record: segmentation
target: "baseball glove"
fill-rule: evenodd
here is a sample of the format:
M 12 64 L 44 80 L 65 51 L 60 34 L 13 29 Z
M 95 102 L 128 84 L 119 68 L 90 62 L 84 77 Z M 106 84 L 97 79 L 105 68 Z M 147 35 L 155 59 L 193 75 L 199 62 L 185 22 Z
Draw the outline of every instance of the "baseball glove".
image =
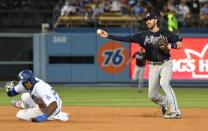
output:
M 7 92 L 12 90 L 15 86 L 17 83 L 16 81 L 10 81 L 5 84 L 5 88 Z
M 158 46 L 160 50 L 166 53 L 169 53 L 170 49 L 168 47 L 169 43 L 167 39 L 162 37 L 161 37 L 158 42 Z

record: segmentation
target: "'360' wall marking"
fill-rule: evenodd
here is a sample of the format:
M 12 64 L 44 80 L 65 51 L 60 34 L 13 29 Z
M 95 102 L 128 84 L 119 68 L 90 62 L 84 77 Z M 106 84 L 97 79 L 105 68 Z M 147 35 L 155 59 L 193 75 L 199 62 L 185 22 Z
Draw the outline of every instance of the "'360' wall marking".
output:
M 113 41 L 106 43 L 102 45 L 98 51 L 98 63 L 102 70 L 108 73 L 115 74 L 121 72 L 125 69 L 128 55 L 126 48 L 121 44 L 117 42 L 111 42 Z

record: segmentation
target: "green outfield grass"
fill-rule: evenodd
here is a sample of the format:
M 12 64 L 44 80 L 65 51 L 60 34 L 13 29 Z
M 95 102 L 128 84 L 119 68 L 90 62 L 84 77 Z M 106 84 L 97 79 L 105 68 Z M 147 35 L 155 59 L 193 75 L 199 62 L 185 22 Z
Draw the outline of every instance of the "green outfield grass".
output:
M 131 107 L 138 106 L 146 107 L 151 106 L 155 106 L 155 104 L 150 101 L 147 96 L 147 89 L 146 87 L 142 93 L 138 93 L 135 87 L 97 87 L 99 88 L 93 87 L 71 87 L 67 88 L 67 87 L 56 86 L 55 88 L 61 97 L 63 101 L 63 105 L 76 106 L 133 106 Z M 179 106 L 182 107 L 202 107 L 207 108 L 208 106 L 208 88 L 174 88 L 178 101 Z M 6 96 L 5 91 L 2 87 L 0 90 L 0 105 L 9 105 L 10 101 L 13 99 L 17 99 L 20 97 L 19 96 L 11 98 Z

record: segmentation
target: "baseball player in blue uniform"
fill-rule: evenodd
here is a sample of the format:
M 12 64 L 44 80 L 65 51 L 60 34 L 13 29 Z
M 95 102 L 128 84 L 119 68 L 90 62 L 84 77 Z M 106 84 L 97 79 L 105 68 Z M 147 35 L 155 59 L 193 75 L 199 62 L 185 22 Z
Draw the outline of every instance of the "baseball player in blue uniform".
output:
M 170 84 L 172 69 L 173 64 L 170 58 L 170 53 L 169 51 L 171 48 L 176 49 L 181 48 L 182 46 L 181 38 L 171 32 L 164 30 L 160 29 L 158 26 L 159 19 L 157 15 L 153 12 L 150 12 L 145 15 L 144 19 L 145 23 L 148 28 L 148 30 L 143 32 L 137 33 L 135 35 L 129 36 L 118 36 L 112 35 L 107 32 L 103 30 L 102 30 L 97 33 L 100 37 L 107 38 L 119 41 L 130 42 L 139 43 L 139 45 L 145 49 L 146 53 L 147 61 L 148 59 L 150 66 L 149 64 L 150 69 L 149 72 L 148 93 L 149 99 L 150 99 L 155 103 L 160 105 L 162 110 L 163 116 L 166 119 L 177 119 L 181 118 L 181 113 L 178 107 L 176 97 L 174 92 Z M 159 92 L 160 87 L 162 88 L 165 94 L 165 96 L 161 96 Z M 169 105 L 170 109 L 169 113 L 167 110 L 167 105 Z M 162 41 L 164 42 L 159 42 Z
M 7 90 L 7 95 L 11 97 L 17 95 L 21 93 L 21 100 L 16 101 L 12 104 L 17 107 L 22 109 L 17 112 L 16 116 L 18 119 L 35 122 L 43 122 L 47 120 L 52 120 L 69 121 L 69 114 L 61 111 L 62 105 L 62 101 L 57 93 L 54 89 L 54 88 L 42 80 L 34 76 L 32 71 L 30 70 L 24 70 L 20 72 L 18 76 L 19 76 L 20 81 L 16 84 L 12 81 L 13 82 L 8 82 L 5 86 Z

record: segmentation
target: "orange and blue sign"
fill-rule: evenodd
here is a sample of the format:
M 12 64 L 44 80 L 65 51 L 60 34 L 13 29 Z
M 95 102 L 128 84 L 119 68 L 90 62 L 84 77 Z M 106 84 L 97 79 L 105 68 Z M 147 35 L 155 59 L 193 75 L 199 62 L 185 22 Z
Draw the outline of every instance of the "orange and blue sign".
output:
M 98 62 L 99 66 L 104 72 L 112 74 L 116 74 L 121 72 L 125 69 L 127 64 L 126 64 L 128 60 L 128 54 L 127 50 L 122 44 L 118 42 L 111 41 L 102 45 L 98 51 L 97 56 L 98 54 Z

